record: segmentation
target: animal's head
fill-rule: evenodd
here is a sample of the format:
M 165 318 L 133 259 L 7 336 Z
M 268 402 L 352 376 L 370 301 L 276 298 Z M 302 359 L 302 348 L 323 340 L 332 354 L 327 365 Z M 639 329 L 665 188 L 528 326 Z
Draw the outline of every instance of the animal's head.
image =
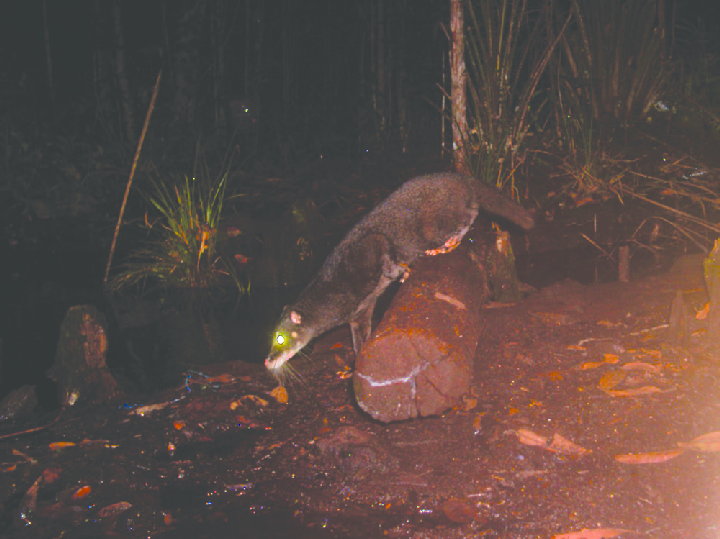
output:
M 273 333 L 271 350 L 265 361 L 266 368 L 275 374 L 282 368 L 284 364 L 300 351 L 315 335 L 308 323 L 298 311 L 290 308 L 286 308 L 281 317 Z

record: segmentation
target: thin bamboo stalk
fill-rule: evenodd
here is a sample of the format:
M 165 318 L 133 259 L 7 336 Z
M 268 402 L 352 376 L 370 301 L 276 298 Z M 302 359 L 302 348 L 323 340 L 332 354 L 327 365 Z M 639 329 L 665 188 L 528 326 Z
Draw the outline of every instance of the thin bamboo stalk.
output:
M 131 187 L 139 157 L 144 140 L 155 103 L 161 78 L 162 70 L 158 74 L 151 101 L 149 105 L 143 129 L 139 140 L 129 178 L 121 207 L 110 250 L 109 256 L 103 281 L 103 285 L 107 287 L 107 282 L 113 258 L 117 240 L 125 209 Z

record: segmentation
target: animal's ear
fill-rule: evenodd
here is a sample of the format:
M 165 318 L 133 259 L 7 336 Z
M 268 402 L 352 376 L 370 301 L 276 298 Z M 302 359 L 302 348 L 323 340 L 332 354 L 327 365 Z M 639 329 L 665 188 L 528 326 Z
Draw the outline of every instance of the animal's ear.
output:
M 290 319 L 292 323 L 297 325 L 301 324 L 301 315 L 295 311 L 290 311 L 289 316 Z

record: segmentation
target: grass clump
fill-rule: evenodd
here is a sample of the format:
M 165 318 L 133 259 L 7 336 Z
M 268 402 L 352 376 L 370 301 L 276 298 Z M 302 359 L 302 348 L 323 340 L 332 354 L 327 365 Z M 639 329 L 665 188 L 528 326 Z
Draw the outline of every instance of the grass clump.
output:
M 205 164 L 191 177 L 173 175 L 164 180 L 155 170 L 151 175 L 152 192 L 144 195 L 150 205 L 159 212 L 159 218 L 152 222 L 145 216 L 144 227 L 155 237 L 148 244 L 135 252 L 119 273 L 111 281 L 110 286 L 113 290 L 150 281 L 164 287 L 197 290 L 220 286 L 232 281 L 242 295 L 248 287 L 242 282 L 234 268 L 233 263 L 218 251 L 217 239 L 228 176 L 228 169 L 214 178 Z

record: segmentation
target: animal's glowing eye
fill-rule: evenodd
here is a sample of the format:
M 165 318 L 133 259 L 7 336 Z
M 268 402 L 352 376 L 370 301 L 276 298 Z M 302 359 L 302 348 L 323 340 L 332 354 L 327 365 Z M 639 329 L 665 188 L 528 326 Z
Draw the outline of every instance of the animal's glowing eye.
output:
M 285 344 L 286 340 L 285 335 L 281 333 L 277 333 L 275 337 L 276 344 L 279 346 L 281 346 Z

